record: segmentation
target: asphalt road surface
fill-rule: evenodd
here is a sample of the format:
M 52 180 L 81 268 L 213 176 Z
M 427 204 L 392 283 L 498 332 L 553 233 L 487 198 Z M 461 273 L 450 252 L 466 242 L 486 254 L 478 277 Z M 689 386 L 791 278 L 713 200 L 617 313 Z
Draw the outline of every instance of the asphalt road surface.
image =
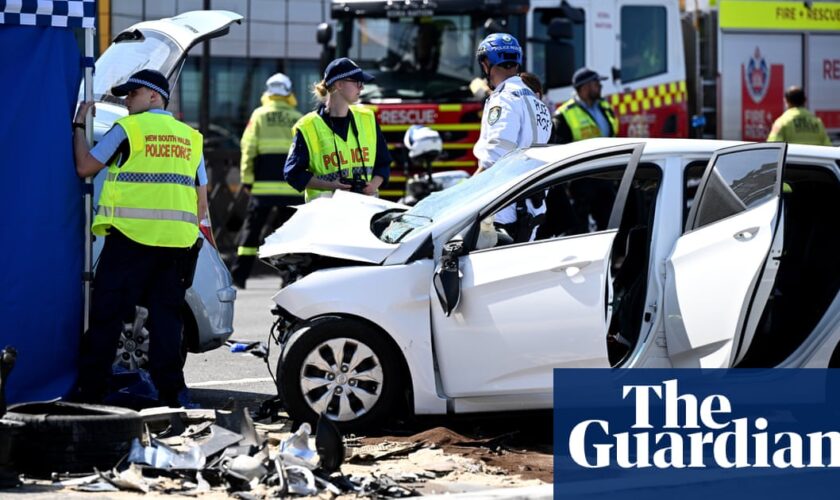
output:
M 277 394 L 267 366 L 263 360 L 248 353 L 233 353 L 228 346 L 224 346 L 205 353 L 188 353 L 185 368 L 185 376 L 193 401 L 206 408 L 221 408 L 231 397 L 241 407 L 253 408 L 263 401 Z M 246 290 L 239 290 L 235 305 L 233 339 L 247 343 L 257 341 L 265 342 L 269 345 L 271 370 L 275 370 L 279 349 L 267 340 L 274 317 L 270 311 L 273 305 L 271 298 L 279 289 L 280 278 L 260 276 L 248 280 Z

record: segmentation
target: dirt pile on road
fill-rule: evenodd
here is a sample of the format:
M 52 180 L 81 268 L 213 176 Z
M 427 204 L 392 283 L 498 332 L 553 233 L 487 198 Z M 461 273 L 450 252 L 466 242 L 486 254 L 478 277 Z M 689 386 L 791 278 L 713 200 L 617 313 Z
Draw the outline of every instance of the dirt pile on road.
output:
M 553 482 L 553 456 L 549 445 L 530 446 L 526 448 L 516 446 L 515 432 L 488 438 L 471 438 L 445 427 L 435 427 L 410 436 L 389 436 L 361 438 L 361 445 L 366 446 L 375 446 L 387 443 L 409 443 L 424 447 L 440 449 L 446 454 L 472 459 L 510 474 L 515 474 L 526 480 L 535 479 L 546 482 Z

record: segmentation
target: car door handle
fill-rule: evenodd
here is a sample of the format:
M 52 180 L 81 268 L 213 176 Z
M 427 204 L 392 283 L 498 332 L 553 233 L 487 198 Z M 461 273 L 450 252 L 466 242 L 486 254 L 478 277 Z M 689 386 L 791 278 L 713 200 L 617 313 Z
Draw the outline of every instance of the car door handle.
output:
M 551 269 L 552 272 L 564 272 L 568 274 L 566 275 L 572 276 L 578 273 L 582 269 L 592 263 L 589 261 L 577 261 L 579 262 L 574 262 L 563 264 L 557 267 Z
M 759 230 L 759 226 L 746 229 L 742 230 L 734 234 L 733 236 L 737 241 L 746 242 L 751 241 L 755 236 Z

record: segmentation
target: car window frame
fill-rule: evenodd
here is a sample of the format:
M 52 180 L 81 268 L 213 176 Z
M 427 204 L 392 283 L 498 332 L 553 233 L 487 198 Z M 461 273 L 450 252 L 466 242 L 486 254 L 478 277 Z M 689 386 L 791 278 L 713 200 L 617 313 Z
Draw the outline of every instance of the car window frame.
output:
M 706 158 L 686 159 L 682 167 L 681 188 L 681 207 L 682 211 L 681 216 L 682 217 L 680 234 L 685 234 L 691 208 L 699 195 L 706 169 L 712 156 Z M 692 203 L 690 207 L 688 204 L 688 199 L 687 195 L 688 189 L 686 176 L 688 169 L 699 165 L 701 168 L 699 179 L 695 194 L 692 198 Z
M 521 196 L 527 196 L 546 189 L 550 184 L 555 184 L 601 170 L 608 170 L 610 165 L 604 165 L 599 168 L 588 165 L 594 162 L 615 160 L 627 156 L 627 165 L 632 165 L 633 172 L 642 163 L 641 159 L 644 143 L 631 143 L 603 148 L 573 156 L 541 169 L 533 175 L 527 177 L 515 185 L 501 196 L 480 210 L 475 218 L 469 220 L 453 234 L 464 234 L 464 255 L 480 252 L 517 247 L 526 244 L 534 244 L 557 241 L 561 239 L 583 237 L 618 230 L 622 212 L 627 200 L 628 188 L 625 183 L 632 182 L 633 176 L 623 175 L 615 200 L 607 228 L 596 232 L 513 244 L 482 249 L 475 249 L 478 240 L 480 224 L 486 217 L 497 212 Z M 623 208 L 616 214 L 618 206 Z
M 685 235 L 740 215 L 755 208 L 755 207 L 746 209 L 701 226 L 696 226 L 696 221 L 699 204 L 699 200 L 703 197 L 706 191 L 712 171 L 718 158 L 723 155 L 734 154 L 746 151 L 751 151 L 763 149 L 773 149 L 781 151 L 781 169 L 778 174 L 776 179 L 773 193 L 773 197 L 777 199 L 781 198 L 781 192 L 782 178 L 784 166 L 787 160 L 787 143 L 749 143 L 715 150 L 708 163 L 694 199 L 698 201 L 693 203 L 685 225 L 686 228 L 682 234 Z

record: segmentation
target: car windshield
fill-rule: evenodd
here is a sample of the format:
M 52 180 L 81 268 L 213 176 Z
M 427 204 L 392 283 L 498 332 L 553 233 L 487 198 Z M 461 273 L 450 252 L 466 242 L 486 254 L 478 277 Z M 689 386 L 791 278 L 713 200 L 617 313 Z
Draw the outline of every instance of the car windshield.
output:
M 95 75 L 93 82 L 93 96 L 95 101 L 104 101 L 122 104 L 122 99 L 114 97 L 109 91 L 112 87 L 125 81 L 132 74 L 142 69 L 155 69 L 166 75 L 171 74 L 183 51 L 170 39 L 164 35 L 147 29 L 142 33 L 136 30 L 132 32 L 124 32 L 117 39 L 99 58 L 96 62 Z M 79 98 L 83 100 L 83 86 Z
M 366 85 L 362 95 L 363 100 L 386 98 L 417 99 L 467 99 L 473 97 L 469 89 L 469 83 L 478 73 L 474 56 L 477 43 L 477 19 L 467 15 L 435 15 L 422 17 L 406 17 L 349 19 L 339 23 L 339 54 L 348 56 L 374 75 L 377 80 Z
M 473 201 L 507 183 L 518 176 L 542 166 L 545 162 L 530 157 L 523 151 L 516 151 L 502 158 L 491 168 L 481 173 L 442 191 L 436 192 L 425 198 L 409 210 L 396 217 L 379 238 L 386 243 L 395 243 L 401 240 L 414 230 L 427 226 L 450 211 Z

